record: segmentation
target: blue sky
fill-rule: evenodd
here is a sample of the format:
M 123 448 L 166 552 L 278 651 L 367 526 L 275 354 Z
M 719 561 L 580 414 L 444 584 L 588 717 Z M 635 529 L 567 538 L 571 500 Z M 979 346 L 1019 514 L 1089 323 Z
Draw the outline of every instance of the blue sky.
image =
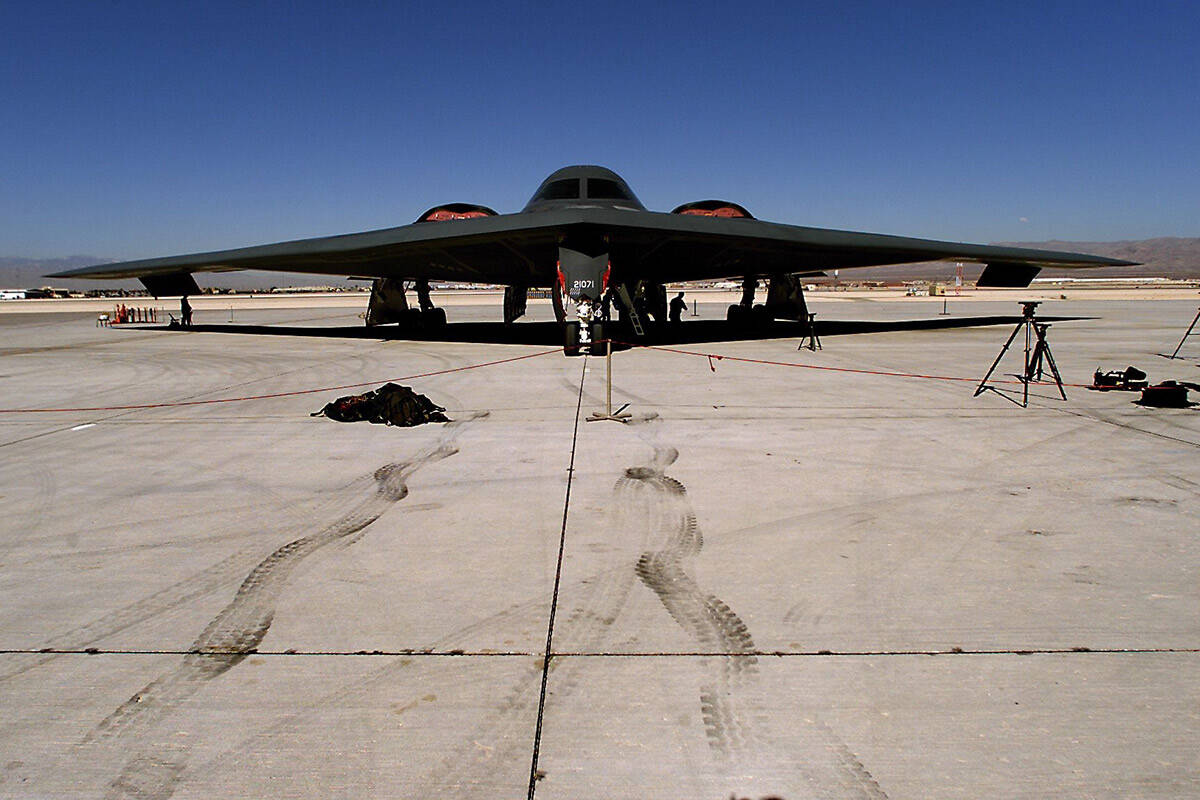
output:
M 599 163 L 619 171 L 651 209 L 709 197 L 732 200 L 773 221 L 971 241 L 1118 239 L 1200 235 L 1200 2 L 1051 2 L 607 3 L 141 3 L 97 0 L 85 3 L 4 3 L 0 13 L 0 255 L 138 258 L 401 225 L 435 203 L 461 201 L 517 211 L 546 173 L 569 163 Z

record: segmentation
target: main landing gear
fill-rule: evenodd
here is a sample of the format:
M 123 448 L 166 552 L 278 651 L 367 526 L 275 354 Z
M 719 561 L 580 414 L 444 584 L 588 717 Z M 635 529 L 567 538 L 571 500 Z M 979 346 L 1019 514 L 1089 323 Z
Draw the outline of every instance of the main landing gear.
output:
M 409 307 L 403 279 L 388 278 L 374 280 L 365 318 L 367 326 L 396 323 L 406 330 L 436 330 L 444 327 L 447 320 L 445 310 L 435 307 L 430 297 L 430 288 L 426 280 L 417 280 L 414 285 L 418 301 L 418 308 Z
M 754 303 L 758 280 L 751 276 L 743 279 L 741 300 L 736 304 L 730 305 L 727 310 L 727 321 L 732 324 L 745 327 L 756 327 L 765 325 L 771 321 L 772 317 L 765 305 Z
M 754 303 L 758 280 L 755 276 L 746 276 L 743 280 L 741 301 L 728 307 L 727 319 L 730 323 L 747 328 L 767 327 L 775 320 L 792 320 L 804 323 L 810 319 L 801 283 L 795 275 L 784 273 L 770 274 L 765 305 Z
M 440 329 L 446 325 L 447 319 L 445 310 L 434 306 L 430 296 L 430 287 L 428 281 L 424 279 L 419 279 L 414 282 L 414 287 L 418 300 L 418 309 L 410 309 L 408 313 L 410 323 L 424 329 Z

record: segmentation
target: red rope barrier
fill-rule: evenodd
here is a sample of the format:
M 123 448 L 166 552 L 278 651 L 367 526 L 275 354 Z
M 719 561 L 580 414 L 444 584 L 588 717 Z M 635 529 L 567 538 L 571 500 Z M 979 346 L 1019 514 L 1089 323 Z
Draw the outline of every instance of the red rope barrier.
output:
M 651 345 L 645 345 L 611 340 L 613 344 L 618 344 L 630 347 L 707 358 L 710 369 L 715 372 L 714 359 L 765 365 L 790 367 L 826 371 L 860 374 L 958 382 L 979 382 L 976 378 L 948 376 L 843 367 L 794 363 L 741 357 Z M 1024 381 L 1016 380 L 997 380 L 988 382 L 1022 385 Z M 1045 386 L 1055 386 L 1055 382 L 1039 381 L 1030 381 L 1030 385 Z M 1062 385 L 1077 388 L 1090 388 L 1093 384 L 1077 384 L 1065 383 Z
M 834 372 L 956 382 L 976 382 L 976 378 L 807 364 L 759 359 L 610 340 L 604 340 L 610 343 L 635 348 L 706 358 L 711 371 L 716 372 L 715 361 L 725 360 L 753 364 L 788 367 Z M 355 388 L 377 384 L 381 381 L 369 381 L 343 385 L 239 397 L 157 403 L 93 407 L 0 409 L 0 413 L 51 413 L 112 411 L 191 406 L 276 398 Z M 524 360 L 560 352 L 558 348 L 541 352 L 443 370 L 422 373 L 390 379 L 392 381 L 403 381 L 471 370 Z M 996 380 L 989 383 L 1021 385 L 1023 380 Z M 1031 386 L 1054 386 L 1054 382 L 1030 381 Z M 1062 384 L 1075 388 L 1091 388 L 1092 384 Z
M 382 383 L 378 380 L 343 385 L 239 397 L 157 403 L 95 407 L 0 409 L 0 413 L 44 413 L 114 411 L 190 406 L 267 399 L 316 393 L 362 387 Z M 561 352 L 557 347 L 556 349 L 448 369 L 428 372 L 390 379 L 382 382 L 397 382 L 471 370 L 524 360 Z

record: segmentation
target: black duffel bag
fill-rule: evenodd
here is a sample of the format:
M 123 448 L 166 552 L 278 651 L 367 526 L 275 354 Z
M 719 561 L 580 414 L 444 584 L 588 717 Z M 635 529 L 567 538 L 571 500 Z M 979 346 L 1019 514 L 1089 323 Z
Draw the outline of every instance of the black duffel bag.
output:
M 376 390 L 357 395 L 341 397 L 329 403 L 311 416 L 323 415 L 336 421 L 345 422 L 368 421 L 372 423 L 406 427 L 410 427 L 431 422 L 450 422 L 444 414 L 445 409 L 408 387 L 389 382 Z

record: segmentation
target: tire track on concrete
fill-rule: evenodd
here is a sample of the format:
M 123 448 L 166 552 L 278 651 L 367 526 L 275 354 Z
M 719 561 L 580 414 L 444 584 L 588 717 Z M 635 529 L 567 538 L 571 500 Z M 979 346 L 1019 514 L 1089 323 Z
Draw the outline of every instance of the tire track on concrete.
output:
M 710 674 L 700 689 L 700 708 L 707 740 L 716 757 L 743 769 L 761 765 L 767 774 L 792 761 L 804 784 L 790 789 L 807 791 L 820 798 L 860 798 L 864 800 L 886 800 L 886 796 L 864 765 L 830 727 L 810 715 L 803 720 L 805 745 L 798 757 L 778 752 L 776 742 L 796 739 L 794 728 L 771 737 L 771 726 L 782 721 L 769 714 L 759 679 L 758 661 L 752 635 L 740 617 L 720 598 L 704 591 L 688 571 L 689 561 L 701 553 L 703 538 L 684 485 L 663 471 L 677 460 L 678 452 L 674 448 L 658 446 L 650 463 L 628 468 L 616 485 L 617 503 L 632 516 L 639 516 L 659 548 L 642 553 L 634 570 L 643 583 L 655 593 L 672 619 L 691 636 L 700 651 L 714 652 L 706 667 Z
M 232 600 L 203 630 L 177 668 L 148 685 L 99 724 L 97 733 L 106 736 L 124 733 L 138 722 L 150 722 L 165 713 L 199 689 L 201 685 L 231 668 L 253 652 L 264 638 L 272 623 L 277 602 L 291 575 L 303 560 L 327 545 L 342 539 L 354 539 L 389 508 L 407 494 L 405 479 L 419 462 L 381 465 L 374 473 L 375 491 L 343 517 L 317 532 L 294 540 L 278 548 L 253 568 L 243 581 Z M 430 454 L 427 460 L 436 460 L 454 454 L 451 448 L 443 448 Z
M 716 671 L 701 688 L 700 706 L 708 742 L 722 757 L 737 754 L 755 746 L 753 727 L 748 718 L 754 716 L 754 710 L 741 708 L 743 689 L 757 674 L 756 646 L 744 622 L 720 598 L 704 592 L 685 568 L 685 560 L 695 557 L 703 547 L 703 539 L 683 484 L 663 473 L 679 456 L 674 448 L 658 447 L 650 464 L 628 468 L 616 486 L 617 504 L 641 515 L 655 549 L 643 553 L 634 568 L 637 577 L 657 596 L 672 619 L 691 636 L 699 650 L 718 654 Z
M 529 746 L 525 734 L 539 698 L 543 657 L 532 658 L 480 725 L 463 734 L 459 745 L 446 754 L 419 787 L 412 787 L 411 796 L 432 796 L 438 789 L 461 792 L 465 788 L 487 784 L 499 765 L 523 756 Z M 617 563 L 571 583 L 571 595 L 582 599 L 570 608 L 559 636 L 567 651 L 601 650 L 636 580 L 628 555 L 622 555 Z M 199 771 L 248 761 L 259 749 L 255 743 L 270 742 L 274 737 L 309 723 L 317 709 L 351 705 L 384 683 L 392 682 L 414 666 L 413 659 L 400 656 L 372 674 L 308 703 L 304 710 L 291 714 L 231 747 L 205 765 L 194 768 Z M 536 594 L 529 599 L 446 634 L 423 649 L 427 651 L 446 652 L 468 645 L 479 635 L 545 610 L 545 598 Z M 576 684 L 574 680 L 563 681 L 581 667 L 572 660 L 553 659 L 549 666 L 555 677 L 555 698 L 562 697 Z M 629 535 L 645 536 L 645 526 L 633 524 Z M 628 552 L 640 552 L 641 543 L 630 545 Z M 572 390 L 579 395 L 577 383 Z
M 553 678 L 553 697 L 559 704 L 578 689 L 585 667 L 582 660 L 558 657 L 557 653 L 604 652 L 637 581 L 629 554 L 639 552 L 645 544 L 647 527 L 624 513 L 616 503 L 618 518 L 614 526 L 604 526 L 606 540 L 616 549 L 615 562 L 598 571 L 569 584 L 574 602 L 562 610 L 561 620 L 555 628 L 552 658 L 531 663 L 513 683 L 507 693 L 485 720 L 439 765 L 416 796 L 433 796 L 483 785 L 496 766 L 520 757 L 528 744 L 519 736 L 541 704 L 543 687 L 543 671 Z M 581 399 L 589 396 L 579 385 L 563 380 Z
M 587 394 L 585 389 L 589 360 L 585 358 L 578 382 L 573 385 L 565 374 L 561 381 L 575 393 L 575 411 L 556 570 L 548 618 L 545 651 L 539 659 L 528 664 L 503 698 L 476 729 L 435 768 L 417 796 L 431 796 L 452 791 L 460 794 L 465 786 L 484 786 L 498 764 L 510 763 L 525 753 L 529 743 L 520 735 L 528 727 L 530 714 L 536 717 L 527 797 L 533 798 L 535 792 L 547 689 L 551 673 L 558 674 L 568 666 L 555 657 L 554 636 L 558 605 L 561 595 L 563 558 L 570 511 L 571 492 L 582 403 Z M 605 630 L 617 616 L 617 610 L 599 611 L 576 608 L 565 618 L 581 622 L 584 630 Z M 561 684 L 556 678 L 555 697 L 561 697 L 570 692 L 573 683 Z M 480 747 L 480 741 L 494 743 Z M 608 583 L 602 579 L 597 586 Z
M 44 643 L 45 649 L 62 650 L 85 650 L 106 637 L 118 633 L 159 614 L 205 596 L 224 587 L 258 557 L 259 550 L 248 550 L 236 554 L 191 577 L 110 615 L 54 637 Z M 344 356 L 338 356 L 264 376 L 258 375 L 248 380 L 225 385 L 186 396 L 182 399 L 192 399 L 277 378 L 332 363 L 342 364 L 348 359 Z M 59 654 L 50 653 L 44 657 L 28 661 L 0 672 L 0 683 L 42 665 L 56 658 Z M 420 352 L 440 364 L 449 364 L 448 358 L 435 353 Z M 487 412 L 478 412 L 460 421 L 465 423 L 487 416 Z M 460 422 L 451 422 L 444 427 L 453 431 Z M 353 484 L 344 488 L 348 492 L 355 492 L 358 487 Z M 126 416 L 137 412 L 128 411 L 113 416 Z M 363 357 L 356 354 L 353 359 L 361 362 Z M 159 334 L 151 334 L 148 338 L 153 338 Z
M 373 473 L 374 491 L 341 518 L 313 534 L 302 536 L 279 547 L 250 571 L 231 600 L 199 635 L 179 667 L 149 684 L 99 724 L 95 733 L 106 736 L 122 734 L 140 720 L 152 721 L 193 693 L 205 682 L 233 667 L 258 648 L 274 620 L 276 604 L 294 571 L 306 558 L 333 542 L 351 543 L 392 505 L 408 496 L 407 478 L 424 465 L 454 455 L 456 449 L 444 441 L 409 462 L 385 464 Z
M 523 756 L 527 748 L 528 712 L 536 701 L 542 663 L 541 655 L 531 652 L 529 665 L 495 707 L 497 711 L 470 732 L 464 733 L 460 744 L 449 752 L 420 787 L 414 787 L 408 796 L 429 797 L 436 788 L 461 791 L 475 787 L 509 757 Z M 187 768 L 183 778 L 194 772 L 206 772 L 220 765 L 224 768 L 253 761 L 257 752 L 280 736 L 311 724 L 317 709 L 354 705 L 382 684 L 392 683 L 420 662 L 408 656 L 399 656 L 374 672 L 335 691 L 313 699 L 300 710 L 237 742 L 204 764 Z M 485 618 L 450 632 L 419 650 L 425 652 L 452 652 L 470 645 L 477 637 L 544 610 L 546 598 L 535 594 L 529 600 L 514 604 Z M 586 592 L 593 585 L 612 585 L 637 581 L 626 563 L 619 568 L 589 575 L 569 585 L 575 590 Z M 559 688 L 560 669 L 572 674 L 577 659 L 559 660 L 552 662 L 556 697 L 563 695 Z M 458 671 L 446 670 L 440 679 L 453 686 Z M 603 613 L 583 611 L 584 615 L 600 620 Z
M 672 448 L 658 448 L 651 467 L 631 467 L 614 487 L 612 507 L 618 518 L 606 538 L 618 545 L 620 566 L 597 573 L 573 584 L 572 596 L 580 598 L 566 613 L 556 636 L 555 652 L 603 652 L 636 584 L 642 576 L 642 560 L 636 557 L 649 543 L 660 544 L 662 528 L 674 529 L 682 521 L 693 538 L 695 553 L 701 544 L 694 516 L 689 509 L 682 516 L 662 502 L 663 494 L 657 484 L 647 490 L 647 479 L 654 473 L 662 484 L 675 486 L 675 497 L 684 494 L 682 485 L 661 473 L 678 455 Z M 464 790 L 484 783 L 497 766 L 519 756 L 525 745 L 519 736 L 538 704 L 543 665 L 540 661 L 528 665 L 482 724 L 465 737 L 462 744 L 445 757 L 415 797 Z M 712 597 L 711 612 L 719 620 L 714 627 L 725 632 L 725 636 L 711 636 L 705 628 L 710 651 L 729 653 L 735 640 L 743 643 L 736 646 L 750 652 L 755 647 L 743 623 L 718 599 Z M 577 659 L 553 658 L 547 668 L 553 676 L 554 699 L 560 703 L 577 689 L 584 665 Z M 730 693 L 709 689 L 702 699 L 715 714 L 714 725 L 728 741 L 727 729 L 736 731 L 741 725 L 725 698 Z M 726 658 L 722 676 L 742 673 L 755 656 Z
M 432 796 L 463 791 L 482 785 L 499 764 L 510 763 L 527 752 L 528 742 L 523 736 L 540 701 L 543 660 L 539 658 L 527 665 L 484 721 L 462 740 L 461 744 L 444 758 L 416 796 Z M 563 611 L 562 621 L 556 626 L 554 653 L 604 652 L 637 582 L 628 552 L 636 552 L 645 542 L 635 541 L 618 556 L 621 563 L 564 585 L 577 600 Z M 580 659 L 553 657 L 547 667 L 553 679 L 553 698 L 559 704 L 577 690 L 587 665 Z M 626 536 L 645 537 L 645 526 L 622 526 L 619 522 L 607 535 L 626 545 Z
M 228 605 L 204 628 L 189 652 L 174 669 L 161 675 L 112 712 L 84 739 L 83 745 L 107 741 L 119 747 L 120 742 L 142 733 L 198 692 L 210 681 L 224 674 L 254 652 L 271 627 L 277 603 L 293 572 L 304 560 L 331 544 L 350 544 L 362 537 L 367 527 L 408 494 L 407 479 L 422 467 L 455 454 L 458 450 L 452 443 L 464 423 L 487 415 L 480 413 L 469 419 L 449 424 L 438 442 L 409 461 L 386 464 L 375 470 L 371 478 L 375 488 L 346 514 L 320 530 L 279 547 L 250 571 Z M 170 797 L 185 766 L 187 753 L 172 743 L 148 742 L 125 763 L 124 767 L 109 786 L 109 797 Z
M 619 541 L 618 565 L 571 582 L 571 596 L 580 600 L 567 608 L 557 634 L 556 652 L 595 652 L 605 650 L 633 588 L 640 580 L 635 567 L 652 531 L 673 527 L 665 523 L 660 489 L 647 486 L 645 479 L 624 475 L 614 488 L 614 511 L 617 523 L 605 531 L 605 541 Z M 498 771 L 528 748 L 525 736 L 538 696 L 542 659 L 538 656 L 523 667 L 482 724 L 464 733 L 458 746 L 450 749 L 425 781 L 405 789 L 404 796 L 424 797 L 441 788 L 459 796 L 495 788 Z M 793 796 L 840 798 L 884 798 L 860 762 L 828 727 L 806 715 L 804 720 L 779 720 L 788 730 L 779 732 L 779 741 L 803 741 L 799 756 L 767 747 L 756 756 L 746 751 L 734 766 L 744 774 L 760 764 L 764 775 L 780 775 L 781 766 L 791 766 Z M 384 683 L 392 682 L 422 662 L 399 656 L 372 674 L 304 704 L 303 708 L 234 743 L 202 764 L 176 769 L 164 750 L 154 758 L 142 757 L 139 768 L 166 782 L 179 782 L 208 774 L 215 769 L 255 763 L 257 755 L 279 737 L 312 724 L 319 709 L 352 705 Z M 448 652 L 479 634 L 540 610 L 545 600 L 535 596 L 445 635 L 425 649 Z M 556 702 L 569 695 L 583 674 L 582 659 L 556 658 L 551 661 Z M 675 459 L 674 451 L 662 447 L 649 467 L 633 467 L 635 475 L 659 473 Z M 452 686 L 470 673 L 468 660 L 438 672 L 442 685 Z M 124 786 L 140 786 L 144 796 L 168 797 L 171 792 L 151 796 L 145 783 L 136 784 L 126 776 L 119 782 Z M 760 738 L 771 741 L 769 722 L 757 721 Z M 694 552 L 703 544 L 695 525 Z M 729 621 L 719 607 L 715 612 Z M 798 722 L 803 731 L 792 730 Z
M 86 650 L 109 637 L 219 591 L 246 575 L 247 570 L 263 560 L 262 547 L 249 547 L 235 553 L 201 571 L 110 613 L 45 640 L 42 647 L 52 650 Z M 331 492 L 332 497 L 328 497 L 306 509 L 309 519 L 326 515 L 326 509 L 353 502 L 376 483 L 373 476 L 365 476 Z M 0 683 L 60 657 L 62 653 L 48 653 L 43 656 L 0 671 Z M 304 526 L 292 524 L 283 530 L 294 529 L 298 535 Z

